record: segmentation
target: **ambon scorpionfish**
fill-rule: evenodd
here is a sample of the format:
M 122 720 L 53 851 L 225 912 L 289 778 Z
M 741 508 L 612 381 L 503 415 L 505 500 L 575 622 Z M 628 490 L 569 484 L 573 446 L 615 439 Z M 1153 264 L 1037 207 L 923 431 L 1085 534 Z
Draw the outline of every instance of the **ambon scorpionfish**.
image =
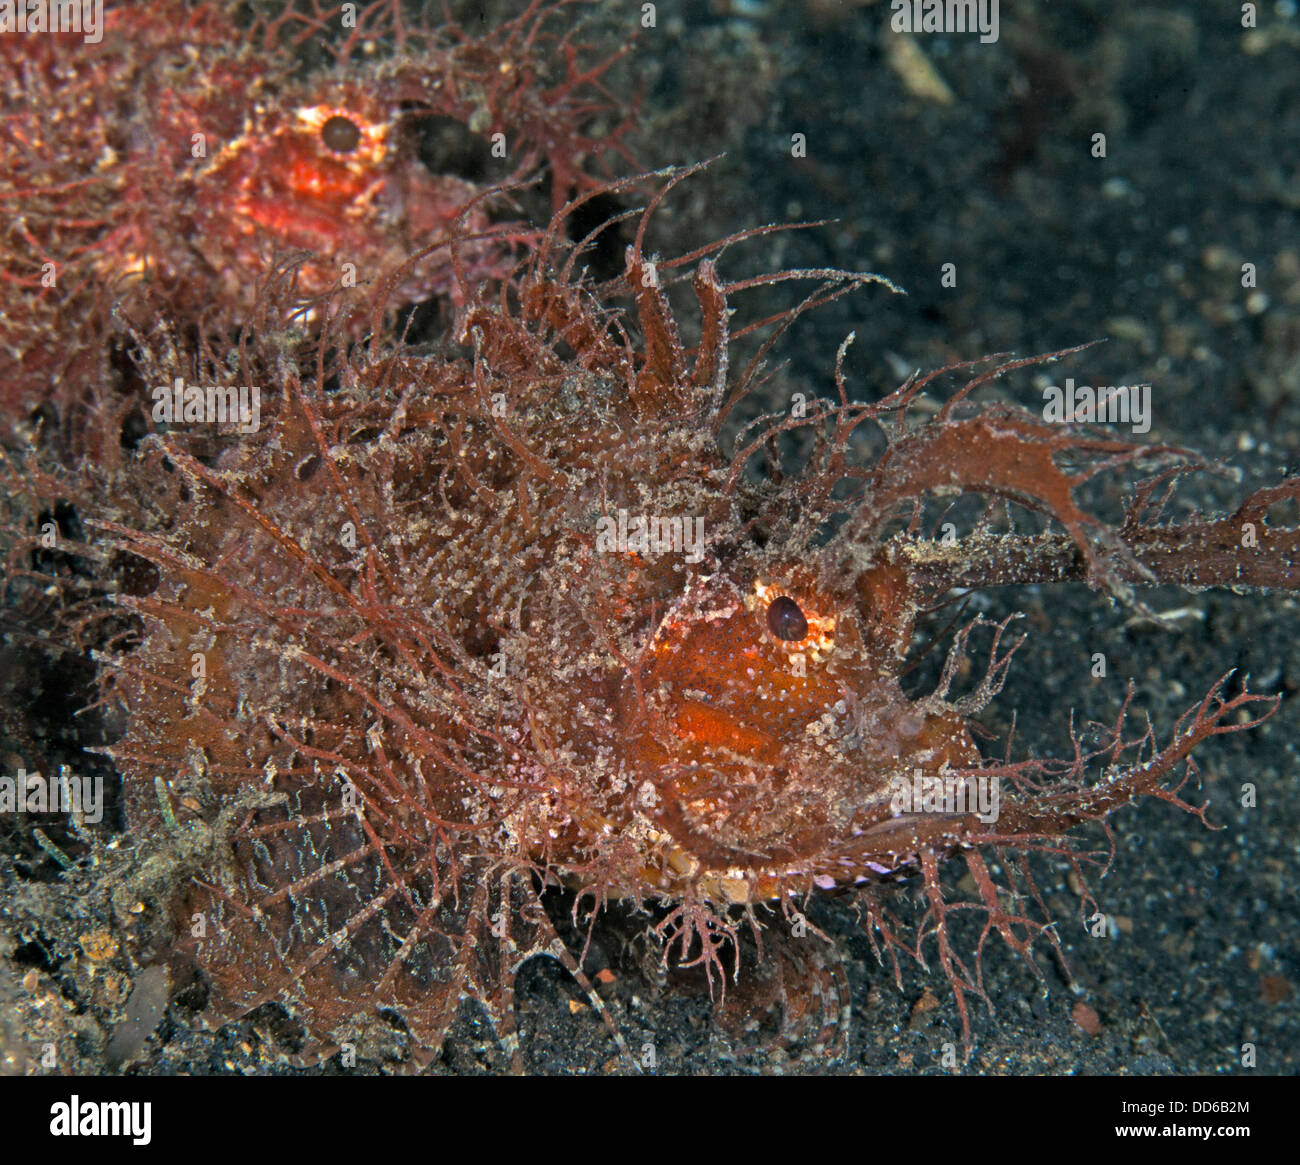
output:
M 586 170 L 618 151 L 630 123 L 597 86 L 617 52 L 595 63 L 553 27 L 560 4 L 531 3 L 516 19 L 476 37 L 451 24 L 431 29 L 403 22 L 400 4 L 269 6 L 264 16 L 223 0 L 106 5 L 97 41 L 74 33 L 8 34 L 0 61 L 0 203 L 7 220 L 0 238 L 0 307 L 6 326 L 0 353 L 0 404 L 13 416 L 47 403 L 66 413 L 115 385 L 110 356 L 131 346 L 135 332 L 195 329 L 231 345 L 237 328 L 256 318 L 270 282 L 287 281 L 294 293 L 276 298 L 287 321 L 307 319 L 322 296 L 367 288 L 389 282 L 388 310 L 436 299 L 458 308 L 481 283 L 510 271 L 530 229 L 513 219 L 506 190 L 534 179 L 545 164 L 556 203 L 594 181 Z M 420 153 L 422 126 L 452 127 L 464 152 L 476 144 L 492 173 L 441 172 L 442 156 Z M 329 63 L 310 69 L 302 63 L 308 44 Z M 367 317 L 354 323 L 354 334 L 383 323 Z M 604 129 L 593 136 L 585 128 L 604 117 Z

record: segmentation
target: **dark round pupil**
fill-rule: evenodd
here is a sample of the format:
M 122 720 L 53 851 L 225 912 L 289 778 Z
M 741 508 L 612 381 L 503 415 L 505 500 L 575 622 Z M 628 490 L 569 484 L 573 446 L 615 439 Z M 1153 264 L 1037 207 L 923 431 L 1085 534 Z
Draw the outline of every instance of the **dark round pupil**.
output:
M 780 596 L 769 605 L 767 612 L 767 621 L 770 631 L 778 638 L 788 641 L 796 641 L 804 638 L 809 630 L 807 620 L 797 603 L 788 596 Z
M 348 153 L 355 149 L 361 139 L 361 131 L 355 123 L 346 117 L 338 115 L 329 118 L 323 125 L 321 129 L 322 140 L 329 149 L 339 153 Z

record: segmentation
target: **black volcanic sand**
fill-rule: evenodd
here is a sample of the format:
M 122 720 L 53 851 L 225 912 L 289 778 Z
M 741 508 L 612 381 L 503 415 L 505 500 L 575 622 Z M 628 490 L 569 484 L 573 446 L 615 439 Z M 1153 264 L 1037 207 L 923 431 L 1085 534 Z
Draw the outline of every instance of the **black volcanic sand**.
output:
M 665 256 L 756 223 L 833 217 L 833 225 L 738 245 L 723 261 L 724 277 L 795 265 L 877 270 L 907 288 L 906 298 L 869 288 L 804 319 L 784 347 L 783 389 L 829 393 L 835 351 L 849 330 L 857 335 L 844 367 L 859 399 L 879 397 L 908 372 L 998 351 L 1044 352 L 1103 337 L 1109 341 L 1044 372 L 1021 371 L 983 393 L 1037 406 L 1045 383 L 1152 384 L 1153 426 L 1145 440 L 1187 446 L 1237 467 L 1242 481 L 1210 477 L 1185 489 L 1179 507 L 1224 508 L 1255 484 L 1277 480 L 1297 456 L 1300 377 L 1300 21 L 1262 4 L 1262 30 L 1244 34 L 1237 5 L 1042 3 L 1005 4 L 995 44 L 967 35 L 917 37 L 916 45 L 951 100 L 910 95 L 920 74 L 896 63 L 887 4 L 716 2 L 663 4 L 613 83 L 643 87 L 647 166 L 727 155 L 671 196 L 651 234 Z M 943 976 L 906 967 L 900 993 L 843 901 L 817 903 L 811 917 L 838 941 L 853 993 L 850 1053 L 831 1069 L 815 1052 L 715 1027 L 698 979 L 640 974 L 642 919 L 614 917 L 597 928 L 590 965 L 616 972 L 609 995 L 634 1048 L 653 1044 L 659 1072 L 772 1071 L 1171 1074 L 1240 1074 L 1243 1043 L 1256 1046 L 1260 1072 L 1294 1074 L 1300 1061 L 1300 898 L 1294 891 L 1300 830 L 1300 763 L 1294 755 L 1300 614 L 1292 597 L 1158 591 L 1143 596 L 1155 611 L 1183 611 L 1168 630 L 1142 624 L 1106 597 L 1076 586 L 988 594 L 984 613 L 1024 612 L 1030 637 L 983 724 L 1004 734 L 1017 714 L 1014 756 L 1064 753 L 1071 709 L 1079 721 L 1114 717 L 1129 678 L 1162 737 L 1223 672 L 1235 667 L 1257 691 L 1289 697 L 1264 728 L 1212 741 L 1198 752 L 1214 830 L 1155 800 L 1114 814 L 1115 861 L 1089 883 L 1115 937 L 1087 936 L 1064 865 L 1044 858 L 1033 867 L 1069 963 L 1072 981 L 1042 946 L 1038 978 L 995 938 L 987 944 L 982 973 L 995 1014 L 973 1001 L 974 1056 L 962 1067 L 958 1018 Z M 100 1072 L 126 1061 L 141 1073 L 294 1072 L 295 1026 L 271 1008 L 213 1035 L 196 1028 L 203 983 L 181 979 L 162 989 L 147 931 L 95 969 L 86 950 L 96 932 L 125 936 L 109 898 L 176 877 L 179 856 L 165 842 L 104 832 L 95 862 L 67 880 L 10 830 L 0 871 L 0 1036 L 6 1056 L 56 1040 L 63 1071 Z M 610 1039 L 560 967 L 541 959 L 525 969 L 517 998 L 527 1066 L 538 1072 L 617 1071 Z M 481 1017 L 467 1005 L 434 1072 L 497 1072 L 504 1064 Z M 10 645 L 6 686 L 6 726 L 37 713 L 39 691 L 77 678 L 48 675 Z M 355 1071 L 391 1070 L 402 1034 L 372 1029 Z M 738 320 L 789 305 L 800 291 L 791 283 L 737 298 Z M 591 23 L 617 37 L 637 5 L 607 4 Z M 66 724 L 39 724 L 57 754 L 75 758 L 76 733 Z M 1120 495 L 1103 489 L 1091 500 L 1113 515 Z M 1256 264 L 1258 289 L 1242 289 L 1244 262 Z M 940 286 L 942 264 L 956 263 L 957 287 Z M 1107 678 L 1091 677 L 1093 653 L 1107 656 Z M 1090 156 L 1093 134 L 1106 134 L 1107 157 Z M 806 134 L 807 157 L 790 156 L 794 133 Z M 1258 807 L 1241 807 L 1245 784 L 1255 786 Z

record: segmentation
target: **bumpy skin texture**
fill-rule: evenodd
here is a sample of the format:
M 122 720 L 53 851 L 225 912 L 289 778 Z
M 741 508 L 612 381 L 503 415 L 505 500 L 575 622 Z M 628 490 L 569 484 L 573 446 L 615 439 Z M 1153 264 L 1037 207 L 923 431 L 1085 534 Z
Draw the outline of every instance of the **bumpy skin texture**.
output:
M 1207 695 L 1162 749 L 1149 731 L 1127 739 L 1122 715 L 1101 748 L 1064 762 L 985 763 L 971 738 L 968 718 L 996 694 L 1011 657 L 998 627 L 984 680 L 960 700 L 947 698 L 971 629 L 961 631 L 937 692 L 911 699 L 899 685 L 917 610 L 945 592 L 944 554 L 898 525 L 927 493 L 967 490 L 1045 510 L 1069 532 L 1051 567 L 1115 587 L 1140 567 L 1137 552 L 1079 509 L 1059 458 L 1116 466 L 1163 454 L 1040 423 L 1014 410 L 963 405 L 979 376 L 928 424 L 905 423 L 924 382 L 913 382 L 873 406 L 833 400 L 754 423 L 727 457 L 714 436 L 758 369 L 729 370 L 728 291 L 711 259 L 694 256 L 701 343 L 687 354 L 661 285 L 671 268 L 630 247 L 624 289 L 635 302 L 635 325 L 561 266 L 562 214 L 506 297 L 482 297 L 466 312 L 462 352 L 355 351 L 335 392 L 290 366 L 265 430 L 201 461 L 178 435 L 144 442 L 142 480 L 172 479 L 167 523 L 98 524 L 117 551 L 152 562 L 159 581 L 117 601 L 142 619 L 143 643 L 106 661 L 109 697 L 124 707 L 128 733 L 110 752 L 124 776 L 133 830 L 161 829 L 166 805 L 185 805 L 176 827 L 210 831 L 212 860 L 176 905 L 178 928 L 209 978 L 217 1022 L 277 998 L 302 1017 L 317 1052 L 352 1038 L 378 1010 L 401 1014 L 423 1062 L 436 1052 L 462 996 L 478 999 L 517 1065 L 511 996 L 518 967 L 540 953 L 560 959 L 604 1007 L 548 920 L 539 892 L 559 880 L 596 905 L 619 896 L 660 907 L 659 935 L 679 960 L 728 972 L 737 930 L 819 888 L 859 887 L 871 933 L 892 950 L 910 947 L 872 886 L 901 870 L 919 874 L 940 959 L 962 1013 L 980 983 L 950 946 L 944 920 L 953 909 L 936 872 L 944 857 L 962 852 L 993 930 L 1022 952 L 1048 924 L 1010 910 L 982 854 L 1071 853 L 1067 830 L 1146 793 L 1182 804 L 1176 770 L 1207 736 L 1249 726 L 1256 697 Z M 892 802 L 896 779 L 916 775 L 1004 781 L 1001 817 L 902 811 Z M 703 520 L 704 541 L 695 554 L 636 540 L 601 542 L 620 514 Z M 782 487 L 744 473 L 749 456 L 797 427 L 815 434 L 802 476 Z M 984 583 L 1002 582 L 988 532 L 945 557 L 950 574 L 984 563 Z M 888 422 L 896 431 L 877 462 L 854 466 L 849 441 L 858 426 Z M 828 978 L 808 1019 L 842 1043 L 843 1014 Z M 805 271 L 828 282 L 813 302 L 876 278 Z M 803 977 L 817 971 L 802 954 L 789 963 Z M 787 1020 L 811 1009 L 787 998 Z

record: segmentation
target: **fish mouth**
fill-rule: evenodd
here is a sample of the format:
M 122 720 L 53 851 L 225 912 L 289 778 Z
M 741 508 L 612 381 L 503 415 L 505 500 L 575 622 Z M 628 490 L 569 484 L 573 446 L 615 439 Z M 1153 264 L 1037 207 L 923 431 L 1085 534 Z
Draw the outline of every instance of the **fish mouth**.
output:
M 830 891 L 903 878 L 918 871 L 921 851 L 953 851 L 978 843 L 996 825 L 978 813 L 975 803 L 965 810 L 900 812 L 890 803 L 891 785 L 887 783 L 856 807 L 843 806 L 840 825 L 808 810 L 825 807 L 815 800 L 755 798 L 754 812 L 762 814 L 768 826 L 775 815 L 784 823 L 780 830 L 765 829 L 760 842 L 741 819 L 723 837 L 708 825 L 707 811 L 718 812 L 718 804 L 685 794 L 678 798 L 664 798 L 653 817 L 653 832 L 661 862 L 657 878 L 647 870 L 648 881 L 680 893 L 684 887 L 717 903 L 744 905 L 777 900 L 816 889 Z M 976 774 L 964 773 L 954 779 L 964 781 Z M 751 846 L 744 844 L 745 837 L 756 838 Z

